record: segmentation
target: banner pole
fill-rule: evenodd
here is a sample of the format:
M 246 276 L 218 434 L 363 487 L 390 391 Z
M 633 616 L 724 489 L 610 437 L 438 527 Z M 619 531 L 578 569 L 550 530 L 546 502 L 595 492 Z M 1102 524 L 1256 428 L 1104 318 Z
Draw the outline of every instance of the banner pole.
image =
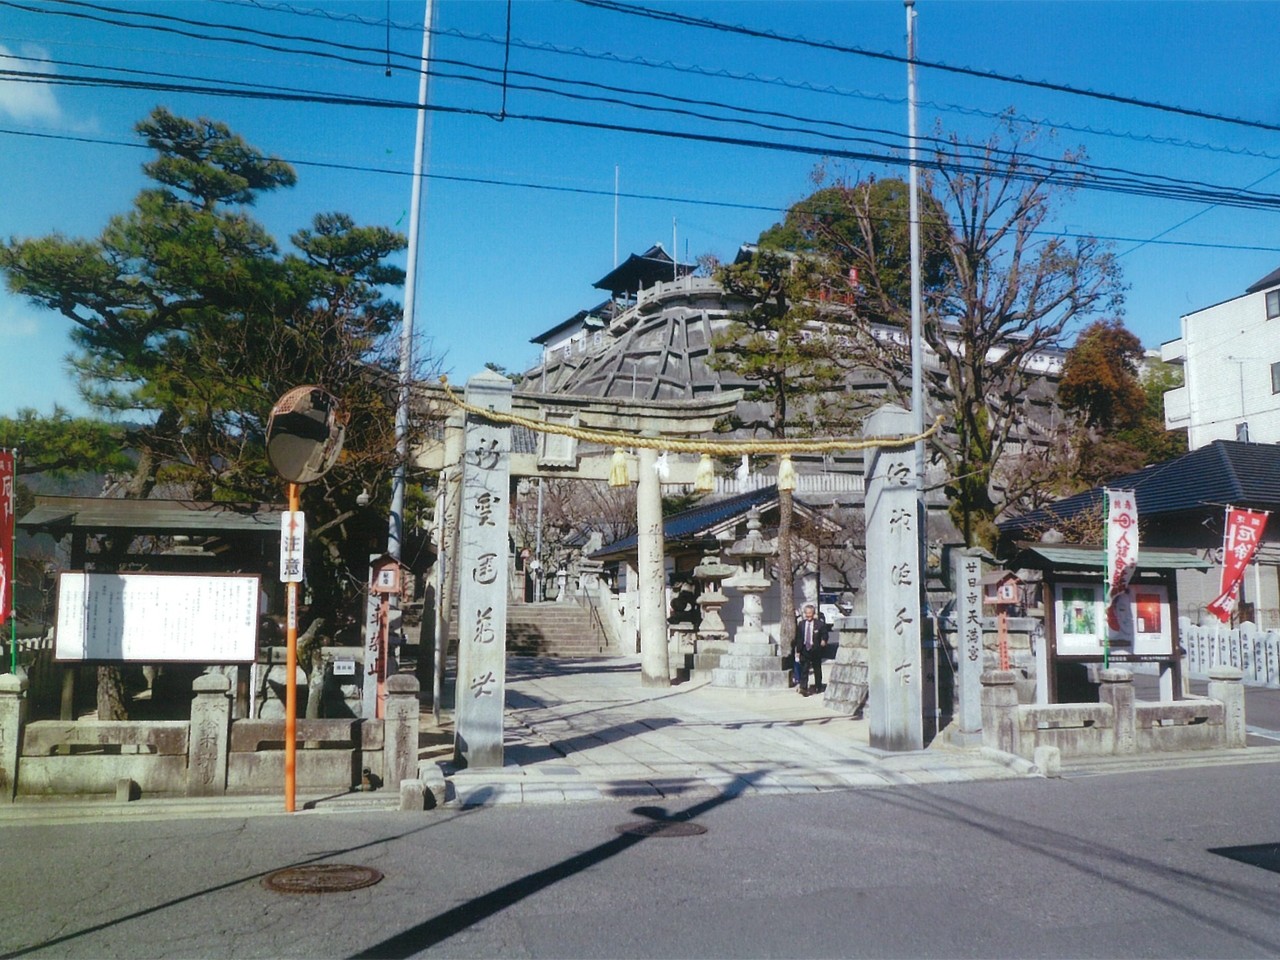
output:
M 1111 578 L 1112 578 L 1110 549 L 1108 547 L 1108 539 L 1110 527 L 1110 492 L 1104 487 L 1103 496 L 1104 509 L 1103 514 L 1104 592 L 1104 613 L 1100 624 L 1103 634 L 1103 668 L 1108 669 L 1110 665 L 1110 645 L 1108 620 L 1110 608 Z
M 16 617 L 16 569 L 17 565 L 16 544 L 16 516 L 15 507 L 18 448 L 14 447 L 11 452 L 12 474 L 9 480 L 7 493 L 8 497 L 8 516 L 10 521 L 9 530 L 3 534 L 8 536 L 9 548 L 8 556 L 10 569 L 6 571 L 9 593 L 10 659 L 10 674 L 17 674 Z

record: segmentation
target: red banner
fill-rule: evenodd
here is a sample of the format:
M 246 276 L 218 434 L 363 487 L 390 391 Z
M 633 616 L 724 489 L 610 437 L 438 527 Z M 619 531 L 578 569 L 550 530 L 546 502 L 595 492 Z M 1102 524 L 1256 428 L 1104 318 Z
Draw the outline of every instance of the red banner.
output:
M 14 453 L 0 450 L 0 625 L 7 621 L 12 611 L 11 606 L 13 591 L 14 564 L 16 558 L 14 540 L 14 488 L 16 468 Z
M 1224 623 L 1229 622 L 1239 594 L 1239 589 L 1247 567 L 1259 545 L 1268 514 L 1236 508 L 1227 508 L 1227 527 L 1224 540 L 1223 561 L 1220 585 L 1220 595 L 1208 604 L 1206 610 Z

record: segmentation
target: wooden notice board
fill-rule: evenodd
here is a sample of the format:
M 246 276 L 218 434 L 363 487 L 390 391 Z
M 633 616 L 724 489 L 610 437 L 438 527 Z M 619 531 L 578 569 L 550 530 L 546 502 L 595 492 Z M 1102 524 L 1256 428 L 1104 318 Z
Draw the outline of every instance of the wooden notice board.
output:
M 172 661 L 211 663 L 241 663 L 255 660 L 259 587 L 258 575 L 117 574 L 62 572 L 59 582 L 55 658 L 62 661 L 92 660 L 153 663 Z

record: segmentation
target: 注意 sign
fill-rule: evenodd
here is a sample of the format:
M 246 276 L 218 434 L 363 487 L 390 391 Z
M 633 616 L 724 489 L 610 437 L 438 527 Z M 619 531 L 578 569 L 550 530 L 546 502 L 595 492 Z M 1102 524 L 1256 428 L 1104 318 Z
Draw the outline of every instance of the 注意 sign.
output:
M 1234 609 L 1246 568 L 1256 552 L 1266 523 L 1268 513 L 1229 507 L 1227 511 L 1227 524 L 1224 538 L 1223 561 L 1219 596 L 1207 605 L 1206 609 L 1223 623 L 1228 622 Z

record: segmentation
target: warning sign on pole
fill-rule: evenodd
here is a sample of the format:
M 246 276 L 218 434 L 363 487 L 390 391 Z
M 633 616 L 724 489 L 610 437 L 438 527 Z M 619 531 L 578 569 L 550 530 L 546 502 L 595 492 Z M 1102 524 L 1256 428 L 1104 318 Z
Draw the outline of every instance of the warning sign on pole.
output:
M 287 511 L 282 514 L 280 563 L 280 580 L 285 583 L 302 582 L 304 573 L 303 550 L 305 535 L 305 517 L 303 511 Z

